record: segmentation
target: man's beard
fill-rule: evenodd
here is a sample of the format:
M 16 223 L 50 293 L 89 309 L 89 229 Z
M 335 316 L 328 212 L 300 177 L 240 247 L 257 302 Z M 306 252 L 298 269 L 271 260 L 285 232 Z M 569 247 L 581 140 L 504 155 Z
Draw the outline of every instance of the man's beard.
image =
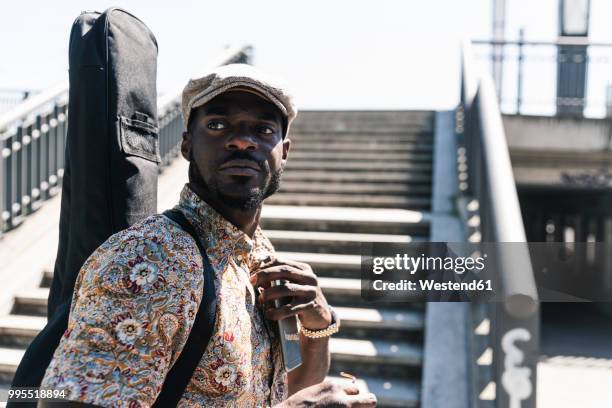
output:
M 231 208 L 243 210 L 250 210 L 259 208 L 264 200 L 272 195 L 279 190 L 283 169 L 281 168 L 276 171 L 271 173 L 270 181 L 262 187 L 257 187 L 245 189 L 246 194 L 241 196 L 237 196 L 225 193 L 213 179 L 208 182 L 204 180 L 194 160 L 189 165 L 189 175 L 190 181 L 200 186 L 210 194 Z M 267 169 L 268 167 L 260 164 L 262 169 Z
M 212 192 L 217 195 L 217 197 L 230 207 L 235 209 L 248 210 L 259 208 L 264 200 L 265 199 L 275 193 L 280 187 L 280 182 L 283 170 L 279 168 L 279 170 L 271 174 L 270 182 L 264 187 L 251 188 L 245 196 L 237 196 L 226 194 L 216 185 L 212 188 L 209 187 Z

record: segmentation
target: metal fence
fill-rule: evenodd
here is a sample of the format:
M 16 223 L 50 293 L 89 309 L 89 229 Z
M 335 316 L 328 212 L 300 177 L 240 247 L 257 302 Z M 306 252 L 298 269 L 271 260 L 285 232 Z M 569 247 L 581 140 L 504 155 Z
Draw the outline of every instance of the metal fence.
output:
M 34 211 L 60 190 L 64 168 L 64 160 L 67 131 L 68 107 L 68 83 L 63 83 L 27 99 L 0 115 L 0 234 L 18 226 L 26 216 Z M 173 157 L 178 154 L 183 128 L 180 106 L 180 89 L 158 100 L 160 154 L 162 158 L 162 166 L 168 165 Z M 249 62 L 252 51 L 251 46 L 236 48 L 229 48 L 209 66 L 211 67 L 238 62 Z
M 502 301 L 473 306 L 483 312 L 490 327 L 487 338 L 492 358 L 488 375 L 495 391 L 493 401 L 498 408 L 536 407 L 537 364 L 539 341 L 539 311 L 538 296 L 519 203 L 500 111 L 492 78 L 488 74 L 478 77 L 474 74 L 474 66 L 471 45 L 465 44 L 463 48 L 461 102 L 457 112 L 457 129 L 462 145 L 460 156 L 460 189 L 465 197 L 476 203 L 475 208 L 480 221 L 479 235 L 475 241 L 494 243 L 513 243 L 513 251 L 500 251 L 501 262 L 497 266 Z M 478 377 L 487 374 L 474 365 L 473 370 L 474 381 L 479 382 Z M 477 389 L 473 400 L 478 401 L 482 390 Z M 513 259 L 503 259 L 510 252 Z
M 612 116 L 612 44 L 602 43 L 592 43 L 582 40 L 561 39 L 555 42 L 545 41 L 524 41 L 521 35 L 517 41 L 473 41 L 475 56 L 486 65 L 501 67 L 502 74 L 495 85 L 501 110 L 506 114 L 562 115 L 567 113 L 585 117 L 600 118 Z

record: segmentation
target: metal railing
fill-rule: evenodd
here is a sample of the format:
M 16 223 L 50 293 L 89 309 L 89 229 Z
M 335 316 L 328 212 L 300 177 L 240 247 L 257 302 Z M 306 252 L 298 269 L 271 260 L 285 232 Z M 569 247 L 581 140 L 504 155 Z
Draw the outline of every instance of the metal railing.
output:
M 502 67 L 503 76 L 495 83 L 501 109 L 504 113 L 513 114 L 557 115 L 585 116 L 594 118 L 612 117 L 612 44 L 590 42 L 586 39 L 565 37 L 560 38 L 556 41 L 526 41 L 521 33 L 518 40 L 506 40 L 502 41 L 482 40 L 473 41 L 479 59 L 488 60 L 492 66 Z
M 480 220 L 479 235 L 473 240 L 485 243 L 498 243 L 496 256 L 499 261 L 495 266 L 498 276 L 500 301 L 474 306 L 483 310 L 489 326 L 488 338 L 492 359 L 489 374 L 495 386 L 495 406 L 504 408 L 535 407 L 539 334 L 539 311 L 538 296 L 519 203 L 500 111 L 492 78 L 489 74 L 479 75 L 475 73 L 471 45 L 467 43 L 463 45 L 462 66 L 461 104 L 458 109 L 456 129 L 462 142 L 459 179 L 461 193 L 470 200 Z M 479 376 L 478 369 L 474 366 L 474 376 Z M 496 247 L 490 244 L 489 249 Z
M 44 201 L 57 193 L 60 189 L 64 168 L 65 148 L 67 132 L 68 106 L 68 82 L 63 82 L 39 94 L 32 96 L 0 115 L 0 234 L 9 230 L 20 224 L 24 217 L 36 210 Z M 183 130 L 180 105 L 181 88 L 158 100 L 158 106 L 160 154 L 162 158 L 162 166 L 168 165 L 171 159 L 178 154 Z M 212 67 L 239 62 L 249 62 L 252 51 L 251 46 L 228 48 L 208 66 Z

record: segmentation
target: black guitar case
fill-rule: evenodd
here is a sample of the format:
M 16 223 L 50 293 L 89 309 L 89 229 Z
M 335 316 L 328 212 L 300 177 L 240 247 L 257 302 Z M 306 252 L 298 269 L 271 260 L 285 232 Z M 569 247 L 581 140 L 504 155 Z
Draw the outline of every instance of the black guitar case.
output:
M 112 7 L 103 13 L 85 12 L 75 20 L 70 34 L 69 55 L 69 110 L 65 168 L 62 189 L 59 244 L 48 304 L 48 324 L 29 346 L 13 380 L 13 387 L 38 387 L 67 324 L 76 275 L 90 254 L 113 234 L 157 212 L 157 188 L 158 166 L 160 161 L 157 120 L 156 68 L 158 47 L 155 37 L 143 22 L 128 12 Z M 15 407 L 28 406 L 21 403 Z

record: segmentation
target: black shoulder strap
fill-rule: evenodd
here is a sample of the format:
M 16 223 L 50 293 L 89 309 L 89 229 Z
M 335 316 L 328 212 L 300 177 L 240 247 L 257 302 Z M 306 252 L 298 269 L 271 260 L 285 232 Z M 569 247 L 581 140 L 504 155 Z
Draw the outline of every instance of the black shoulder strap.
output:
M 184 231 L 190 234 L 194 239 L 202 256 L 204 280 L 204 293 L 193 325 L 183 350 L 167 375 L 160 393 L 152 407 L 176 407 L 182 396 L 195 370 L 201 359 L 214 330 L 216 311 L 216 297 L 214 283 L 214 272 L 205 250 L 202 246 L 194 228 L 180 210 L 176 209 L 164 211 L 165 216 L 180 225 Z

